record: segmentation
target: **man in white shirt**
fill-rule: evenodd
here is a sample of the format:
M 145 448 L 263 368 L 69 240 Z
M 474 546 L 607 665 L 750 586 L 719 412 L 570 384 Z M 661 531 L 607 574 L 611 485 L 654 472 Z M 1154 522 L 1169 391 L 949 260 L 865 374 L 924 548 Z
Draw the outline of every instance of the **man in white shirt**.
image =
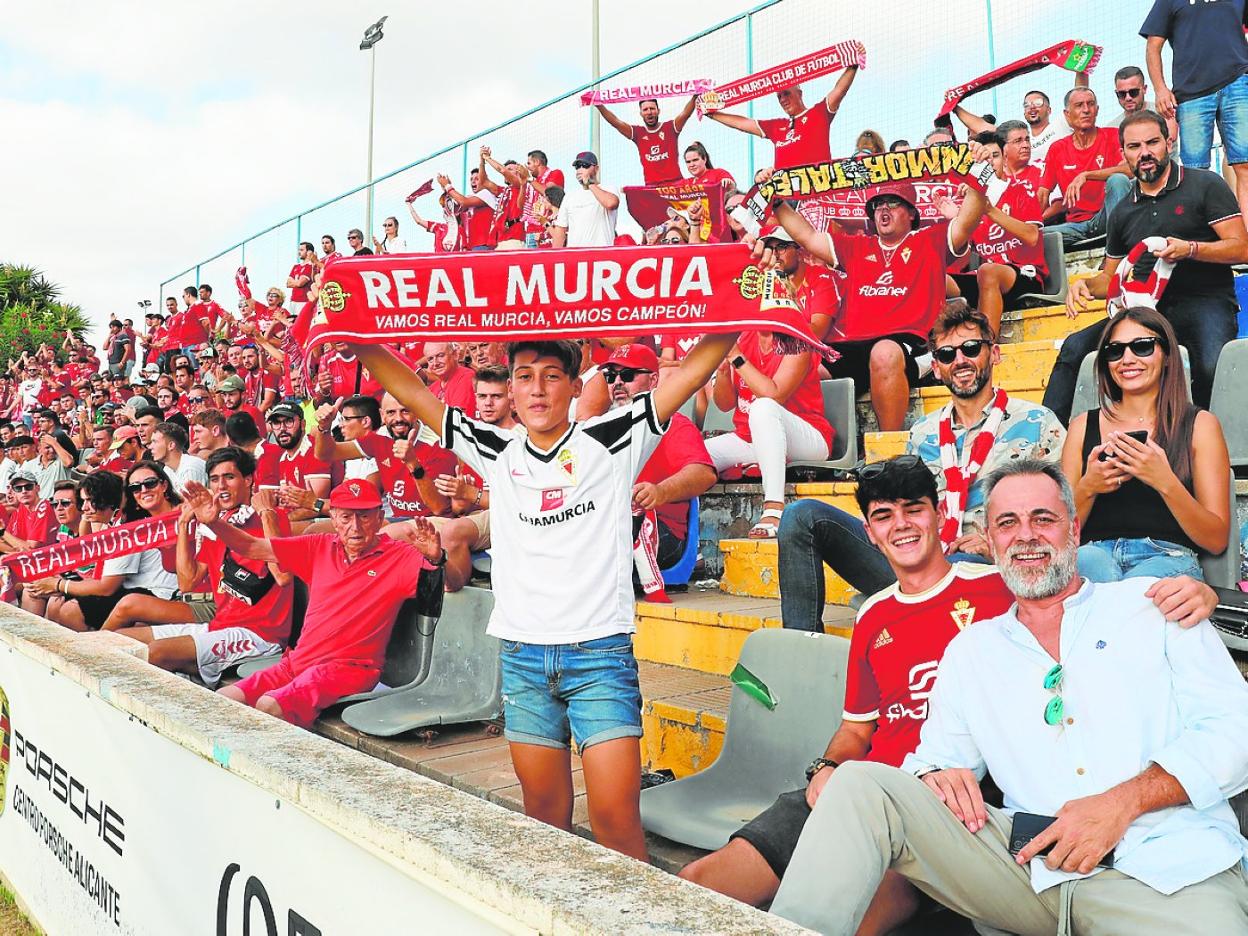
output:
M 178 424 L 169 422 L 161 422 L 154 427 L 150 436 L 149 451 L 153 459 L 163 464 L 176 492 L 180 495 L 184 492 L 186 481 L 191 480 L 206 486 L 207 482 L 206 463 L 204 459 L 187 453 L 190 446 L 189 433 Z
M 596 155 L 588 150 L 577 154 L 573 162 L 574 172 L 578 185 L 567 190 L 552 229 L 551 238 L 554 247 L 608 247 L 613 245 L 616 234 L 616 220 L 620 199 L 618 191 L 599 182 L 600 168 Z
M 988 534 L 994 559 L 1017 604 L 1004 614 L 961 631 L 946 648 L 918 747 L 899 768 L 851 762 L 833 773 L 808 821 L 771 910 L 781 916 L 826 933 L 853 933 L 886 870 L 890 868 L 964 915 L 1011 933 L 1243 933 L 1248 931 L 1248 886 L 1243 873 L 1248 847 L 1227 799 L 1248 785 L 1248 686 L 1207 620 L 1187 630 L 1167 622 L 1146 596 L 1150 578 L 1096 585 L 1079 578 L 1076 568 L 1079 527 L 1069 482 L 1053 465 L 1021 459 L 993 472 L 986 481 Z M 1024 813 L 1056 820 L 1015 848 L 1012 824 Z M 989 771 L 1004 794 L 1004 810 L 985 806 L 977 782 Z

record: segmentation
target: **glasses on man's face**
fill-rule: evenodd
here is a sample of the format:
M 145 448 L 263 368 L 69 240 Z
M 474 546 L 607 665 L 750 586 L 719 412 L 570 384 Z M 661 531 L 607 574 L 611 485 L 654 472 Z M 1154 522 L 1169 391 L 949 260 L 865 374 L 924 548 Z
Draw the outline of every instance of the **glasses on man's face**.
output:
M 1165 346 L 1157 336 L 1150 337 L 1140 337 L 1127 342 L 1113 341 L 1106 343 L 1103 349 L 1105 360 L 1109 362 L 1115 362 L 1121 360 L 1128 348 L 1136 358 L 1144 358 L 1152 356 L 1160 343 Z
M 15 483 L 10 486 L 11 491 L 18 494 L 28 492 L 34 489 L 35 485 L 30 483 Z
M 631 382 L 640 374 L 649 374 L 654 372 L 650 370 L 639 368 L 604 368 L 602 371 L 606 383 L 610 384 L 617 381 L 622 381 L 626 383 Z
M 955 362 L 959 350 L 967 360 L 978 357 L 985 347 L 991 345 L 987 340 L 979 339 L 965 341 L 958 345 L 947 345 L 936 348 L 933 352 L 933 356 L 939 363 L 947 365 Z
M 188 397 L 188 401 L 190 404 L 197 405 L 205 404 L 207 401 L 207 396 L 194 396 L 192 397 Z
M 906 454 L 890 459 L 857 466 L 855 473 L 859 481 L 869 481 L 880 477 L 887 472 L 894 470 L 911 470 L 924 464 L 919 456 L 911 454 Z
M 1115 94 L 1118 99 L 1132 99 L 1141 96 L 1143 93 L 1143 89 L 1137 88 L 1117 90 L 1116 89 Z
M 349 415 L 343 414 L 340 419 L 345 422 L 348 421 L 357 421 L 366 417 L 359 415 Z
M 1064 721 L 1064 702 L 1060 692 L 1064 671 L 1062 664 L 1057 663 L 1046 674 L 1043 680 L 1043 689 L 1055 694 L 1046 705 L 1044 712 L 1044 722 L 1051 726 L 1058 726 Z
M 872 209 L 875 212 L 885 209 L 894 210 L 901 208 L 904 203 L 902 200 L 894 197 L 883 197 L 875 200 Z
M 141 491 L 151 491 L 155 489 L 162 483 L 160 479 L 154 477 L 141 480 L 143 481 L 132 482 L 126 485 L 126 489 L 130 494 L 135 494 Z
M 351 241 L 355 241 L 360 240 L 360 237 L 357 235 L 349 235 L 348 240 Z
M 51 501 L 54 508 L 61 509 L 66 509 L 77 505 L 77 501 L 66 499 L 56 499 Z

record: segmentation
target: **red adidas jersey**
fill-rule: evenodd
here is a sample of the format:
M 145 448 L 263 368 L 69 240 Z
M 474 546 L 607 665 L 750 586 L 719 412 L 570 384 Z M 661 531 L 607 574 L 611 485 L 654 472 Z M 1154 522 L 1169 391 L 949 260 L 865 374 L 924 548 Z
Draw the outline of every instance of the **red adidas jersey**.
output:
M 765 137 L 774 143 L 774 168 L 781 169 L 830 162 L 831 158 L 829 134 L 833 116 L 827 109 L 826 102 L 822 100 L 795 118 L 782 117 L 756 121 Z
M 812 352 L 810 367 L 796 390 L 783 405 L 785 409 L 807 422 L 825 438 L 831 451 L 833 431 L 824 414 L 822 394 L 818 375 L 819 357 Z M 751 331 L 741 333 L 738 346 L 743 357 L 769 377 L 774 376 L 787 356 L 776 351 L 774 345 L 766 352 L 761 349 L 759 332 Z M 737 404 L 733 416 L 734 429 L 737 435 L 748 442 L 752 440 L 749 425 L 749 412 L 755 396 L 734 368 L 732 374 L 736 388 Z
M 293 265 L 288 275 L 292 279 L 303 277 L 309 277 L 309 285 L 291 287 L 290 297 L 292 302 L 306 303 L 309 299 L 309 286 L 314 275 L 313 263 L 298 263 Z
M 245 384 L 244 399 L 255 407 L 259 407 L 263 403 L 266 392 L 271 391 L 280 398 L 279 376 L 267 372 L 262 367 L 254 371 L 240 371 L 239 375 Z M 263 424 L 258 423 L 258 428 L 263 429 Z
M 679 335 L 669 333 L 662 335 L 660 349 L 671 349 L 675 352 L 674 360 L 681 361 L 699 341 L 701 336 L 697 334 Z
M 826 315 L 834 321 L 839 312 L 843 301 L 842 290 L 844 275 L 825 267 L 807 265 L 802 284 L 796 291 L 795 299 L 805 319 L 810 322 L 814 315 Z
M 681 180 L 680 161 L 678 147 L 678 133 L 675 128 L 674 121 L 669 120 L 660 124 L 654 131 L 648 130 L 645 126 L 633 125 L 631 139 L 637 147 L 643 171 L 643 177 L 645 185 L 656 185 L 675 182 Z
M 1042 187 L 1050 192 L 1059 187 L 1064 191 L 1071 181 L 1081 173 L 1110 168 L 1122 164 L 1123 156 L 1119 142 L 1118 129 L 1113 127 L 1099 127 L 1092 146 L 1082 150 L 1075 147 L 1073 134 L 1052 142 L 1045 158 L 1045 166 L 1041 179 Z M 1075 206 L 1066 210 L 1066 220 L 1072 222 L 1088 220 L 1098 212 L 1104 203 L 1105 182 L 1088 180 L 1081 188 Z
M 953 257 L 948 246 L 948 222 L 940 222 L 907 234 L 896 246 L 886 249 L 878 237 L 837 233 L 828 235 L 838 264 L 847 276 L 847 296 L 840 316 L 832 328 L 831 340 L 856 341 L 903 333 L 925 338 L 945 301 L 945 271 Z
M 252 454 L 256 461 L 255 484 L 260 485 L 276 485 L 280 483 L 280 456 L 282 451 L 276 443 L 263 441 L 258 442 Z
M 196 556 L 199 562 L 207 565 L 209 578 L 215 595 L 216 610 L 208 628 L 209 632 L 237 626 L 247 628 L 261 638 L 272 643 L 285 644 L 291 632 L 294 584 L 283 587 L 273 584 L 265 595 L 253 606 L 220 588 L 226 552 L 224 544 L 218 539 L 204 538 L 198 548 Z M 241 524 L 232 519 L 226 520 L 254 537 L 264 537 L 262 521 L 248 506 L 248 518 Z M 269 571 L 265 562 L 242 557 L 231 551 L 231 558 L 239 565 L 260 576 Z M 277 511 L 279 536 L 291 536 L 290 522 L 285 511 Z
M 419 516 L 430 516 L 431 512 L 418 493 L 415 478 L 406 464 L 393 455 L 395 440 L 373 431 L 354 441 L 362 456 L 375 459 L 382 484 L 383 494 L 388 496 L 392 515 L 395 519 Z M 420 464 L 428 475 L 435 477 L 442 474 L 456 474 L 457 457 L 447 449 L 417 442 L 416 447 Z
M 357 358 L 346 359 L 336 353 L 322 362 L 322 366 L 328 368 L 332 376 L 332 394 L 337 399 L 358 394 L 380 396 L 382 387 L 361 366 Z
M 858 722 L 877 721 L 866 760 L 900 766 L 905 756 L 917 748 L 921 728 L 928 714 L 928 702 L 946 645 L 967 625 L 1001 615 L 1015 600 L 993 566 L 958 562 L 935 586 L 919 595 L 902 594 L 896 584 L 874 595 L 860 609 L 853 629 L 846 679 L 844 720 Z
M 278 473 L 281 483 L 300 488 L 308 488 L 307 480 L 317 478 L 330 479 L 330 467 L 328 463 L 316 457 L 313 451 L 313 444 L 310 436 L 304 435 L 295 450 L 282 450 L 278 460 Z
M 1042 235 L 1035 245 L 1027 245 L 1017 236 L 1008 232 L 985 214 L 972 237 L 972 243 L 976 252 L 984 261 L 1011 265 L 1018 268 L 1034 266 L 1036 278 L 1042 278 L 1047 274 Z M 1033 224 L 1039 228 L 1043 225 L 1041 208 L 1036 196 L 1036 191 L 1024 182 L 1011 180 L 1002 194 L 996 207 L 1012 218 Z

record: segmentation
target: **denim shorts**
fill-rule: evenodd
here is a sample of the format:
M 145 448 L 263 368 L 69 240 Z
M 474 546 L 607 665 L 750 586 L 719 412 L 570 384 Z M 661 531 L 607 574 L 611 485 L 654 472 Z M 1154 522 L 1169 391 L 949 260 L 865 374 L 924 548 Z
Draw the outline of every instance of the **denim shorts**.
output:
M 501 644 L 502 694 L 506 738 L 512 742 L 567 749 L 571 739 L 581 751 L 597 743 L 625 737 L 642 737 L 641 696 L 638 681 L 638 669 L 629 634 L 619 634 L 571 644 L 543 645 L 503 640 Z
M 1203 581 L 1203 573 L 1196 553 L 1183 545 L 1152 538 L 1137 538 L 1092 541 L 1078 548 L 1078 573 L 1093 582 L 1115 582 L 1126 578 L 1147 576 L 1161 578 L 1184 575 Z
M 1180 103 L 1177 108 L 1180 158 L 1184 166 L 1191 168 L 1210 168 L 1213 130 L 1216 121 L 1223 144 L 1226 162 L 1233 164 L 1248 163 L 1248 73 L 1226 86 L 1210 94 Z

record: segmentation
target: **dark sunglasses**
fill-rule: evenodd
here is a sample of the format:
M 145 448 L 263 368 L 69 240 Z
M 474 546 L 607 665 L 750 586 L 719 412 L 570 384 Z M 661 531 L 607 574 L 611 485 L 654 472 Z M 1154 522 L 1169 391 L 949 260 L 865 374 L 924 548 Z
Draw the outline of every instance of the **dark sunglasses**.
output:
M 981 339 L 963 341 L 960 345 L 949 345 L 936 348 L 933 352 L 933 356 L 939 363 L 947 365 L 953 363 L 956 359 L 959 349 L 965 358 L 970 359 L 978 357 L 985 347 L 991 345 L 989 341 Z
M 53 507 L 62 509 L 77 505 L 76 500 L 66 500 L 59 499 L 51 501 Z
M 1128 347 L 1136 358 L 1144 358 L 1152 356 L 1159 344 L 1167 353 L 1170 349 L 1158 336 L 1137 338 L 1128 342 L 1112 341 L 1105 344 L 1102 350 L 1105 360 L 1111 362 L 1120 361 L 1123 357 Z
M 23 493 L 34 489 L 36 485 L 25 482 L 20 482 L 9 485 L 12 492 L 19 493 Z
M 205 396 L 198 396 L 194 397 L 188 397 L 188 402 L 192 404 L 199 404 L 206 403 L 208 398 Z
M 574 169 L 583 169 L 592 168 L 592 164 L 582 161 L 574 161 L 572 165 Z
M 1115 94 L 1118 99 L 1130 98 L 1134 98 L 1142 95 L 1143 89 L 1136 89 L 1116 90 Z
M 653 371 L 639 368 L 604 368 L 602 372 L 605 380 L 609 384 L 616 382 L 618 380 L 625 382 L 631 382 L 640 374 L 646 374 L 653 373 Z
M 126 490 L 133 495 L 141 490 L 146 491 L 151 491 L 155 489 L 162 483 L 161 479 L 153 477 L 139 482 L 133 482 L 126 485 Z
M 853 470 L 859 481 L 869 481 L 880 477 L 887 472 L 895 470 L 909 471 L 925 464 L 919 456 L 911 454 L 905 454 L 891 459 L 860 465 Z

